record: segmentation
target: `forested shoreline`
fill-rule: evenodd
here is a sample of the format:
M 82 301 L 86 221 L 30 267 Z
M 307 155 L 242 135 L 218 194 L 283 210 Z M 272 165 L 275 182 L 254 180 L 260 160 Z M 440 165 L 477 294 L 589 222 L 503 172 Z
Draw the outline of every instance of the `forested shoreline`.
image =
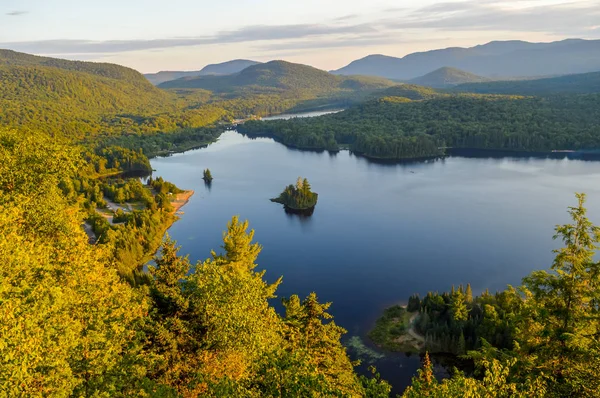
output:
M 596 94 L 585 95 L 567 95 L 548 98 L 494 96 L 484 95 L 467 95 L 445 96 L 413 101 L 403 97 L 386 97 L 370 101 L 338 113 L 314 118 L 262 121 L 248 121 L 239 127 L 239 131 L 250 136 L 271 136 L 286 145 L 304 149 L 337 150 L 343 146 L 358 154 L 377 159 L 404 159 L 442 156 L 446 147 L 456 148 L 548 152 L 559 150 L 600 149 L 600 96 Z

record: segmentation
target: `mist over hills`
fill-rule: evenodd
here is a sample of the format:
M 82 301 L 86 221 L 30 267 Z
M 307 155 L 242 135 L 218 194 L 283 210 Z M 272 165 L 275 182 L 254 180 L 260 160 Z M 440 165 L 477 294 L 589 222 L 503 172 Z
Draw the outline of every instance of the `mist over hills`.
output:
M 600 70 L 600 40 L 569 39 L 548 43 L 531 43 L 523 41 L 496 41 L 468 48 L 456 47 L 415 53 L 399 58 L 382 55 L 371 55 L 352 62 L 348 65 L 331 73 L 342 75 L 367 75 L 399 80 L 410 80 L 424 75 L 443 67 L 455 68 L 484 77 L 536 77 L 590 72 Z

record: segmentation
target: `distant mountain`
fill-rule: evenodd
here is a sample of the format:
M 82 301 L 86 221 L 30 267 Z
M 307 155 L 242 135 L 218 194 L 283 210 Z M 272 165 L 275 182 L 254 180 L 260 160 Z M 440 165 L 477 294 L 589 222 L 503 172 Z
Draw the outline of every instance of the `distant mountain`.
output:
M 225 93 L 251 89 L 255 90 L 300 91 L 315 93 L 323 93 L 338 90 L 363 90 L 383 88 L 391 86 L 395 83 L 385 79 L 368 77 L 345 77 L 337 76 L 310 66 L 281 61 L 272 61 L 266 63 L 253 65 L 235 74 L 220 76 L 209 76 L 187 77 L 159 84 L 159 88 L 200 88 L 220 93 Z
M 550 43 L 532 43 L 521 41 L 497 41 L 469 48 L 461 48 L 457 47 L 410 54 L 402 58 L 398 58 L 381 55 L 373 55 L 354 61 L 347 66 L 331 73 L 341 75 L 367 75 L 399 80 L 410 80 L 444 67 L 454 67 L 484 77 L 538 77 L 590 72 L 600 70 L 600 40 L 569 39 Z
M 420 77 L 408 81 L 413 84 L 435 88 L 445 88 L 454 86 L 465 83 L 471 83 L 486 82 L 490 80 L 490 79 L 454 68 L 448 67 L 443 67 Z
M 500 81 L 481 83 L 476 83 L 462 84 L 453 88 L 452 91 L 492 94 L 534 95 L 571 94 L 579 94 L 600 93 L 600 72 L 594 72 L 590 73 L 566 75 L 552 78 L 547 78 L 531 80 L 509 81 Z
M 250 60 L 238 59 L 234 60 L 215 64 L 210 64 L 206 66 L 200 71 L 200 75 L 225 75 L 238 73 L 247 68 L 254 65 L 260 64 L 260 62 Z
M 165 82 L 182 78 L 187 77 L 193 77 L 201 75 L 201 71 L 161 71 L 156 73 L 150 74 L 144 74 L 144 76 L 148 81 L 154 85 L 158 85 Z
M 225 75 L 237 73 L 250 66 L 259 64 L 259 62 L 248 60 L 239 59 L 215 64 L 210 64 L 198 71 L 162 71 L 157 73 L 144 75 L 152 84 L 157 85 L 172 80 L 174 80 L 186 77 L 191 77 L 213 75 Z

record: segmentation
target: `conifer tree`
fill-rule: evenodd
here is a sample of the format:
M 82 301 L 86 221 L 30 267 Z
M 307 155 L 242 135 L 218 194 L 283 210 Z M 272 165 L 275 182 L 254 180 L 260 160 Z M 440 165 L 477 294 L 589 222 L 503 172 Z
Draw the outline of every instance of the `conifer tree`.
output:
M 471 304 L 473 301 L 473 296 L 471 286 L 469 282 L 466 287 L 465 295 L 465 299 L 467 303 Z
M 455 290 L 451 297 L 451 308 L 453 320 L 459 322 L 466 321 L 468 318 L 468 311 L 464 294 L 460 290 Z
M 568 209 L 573 223 L 557 226 L 555 239 L 561 239 L 566 246 L 556 251 L 556 258 L 551 268 L 553 272 L 535 271 L 524 280 L 526 298 L 522 319 L 521 353 L 536 352 L 535 367 L 537 371 L 543 371 L 553 378 L 552 387 L 556 395 L 591 397 L 600 389 L 600 382 L 596 373 L 600 368 L 600 316 L 598 304 L 600 301 L 600 264 L 593 259 L 598 246 L 600 230 L 589 221 L 586 214 L 584 194 L 577 194 L 578 206 Z

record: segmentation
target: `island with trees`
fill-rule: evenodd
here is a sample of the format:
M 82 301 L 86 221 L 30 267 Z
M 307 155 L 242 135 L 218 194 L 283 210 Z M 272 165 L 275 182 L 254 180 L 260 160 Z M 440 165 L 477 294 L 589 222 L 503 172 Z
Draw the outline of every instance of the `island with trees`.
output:
M 205 183 L 209 184 L 212 182 L 213 178 L 211 173 L 209 169 L 208 168 L 203 171 L 203 179 L 205 182 Z
M 318 200 L 318 194 L 311 191 L 311 186 L 307 179 L 299 177 L 295 186 L 291 184 L 285 188 L 283 192 L 276 198 L 271 199 L 272 202 L 283 204 L 287 212 L 310 215 L 313 212 Z

